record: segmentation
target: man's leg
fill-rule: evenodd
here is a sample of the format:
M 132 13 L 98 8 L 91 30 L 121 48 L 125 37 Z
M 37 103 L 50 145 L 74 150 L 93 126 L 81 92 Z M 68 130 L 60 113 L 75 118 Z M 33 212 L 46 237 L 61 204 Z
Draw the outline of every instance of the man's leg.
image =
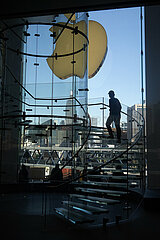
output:
M 118 137 L 116 138 L 120 140 L 121 138 L 121 130 L 120 125 L 116 125 L 117 136 Z
M 120 116 L 116 116 L 114 120 L 115 122 L 116 129 L 117 133 L 117 138 L 119 141 L 120 143 L 121 138 L 121 134 L 120 121 Z
M 109 116 L 106 122 L 106 125 L 109 135 L 110 138 L 114 138 L 113 133 L 111 127 L 112 126 L 110 126 L 113 121 L 112 116 Z

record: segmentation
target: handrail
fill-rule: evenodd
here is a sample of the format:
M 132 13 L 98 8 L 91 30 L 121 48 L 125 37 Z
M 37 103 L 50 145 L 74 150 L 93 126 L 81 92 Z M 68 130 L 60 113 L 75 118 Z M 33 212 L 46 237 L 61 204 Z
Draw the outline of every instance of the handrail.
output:
M 53 23 L 45 22 L 29 22 L 25 23 L 21 23 L 15 24 L 11 26 L 7 26 L 7 27 L 1 30 L 0 29 L 0 33 L 2 33 L 8 30 L 9 28 L 9 30 L 14 28 L 17 27 L 28 25 L 39 25 L 37 24 L 41 25 L 54 26 L 55 26 L 63 28 L 64 26 L 64 24 L 57 23 L 51 22 Z M 76 29 L 76 32 L 82 35 L 87 41 L 88 44 L 89 42 L 88 37 L 80 30 L 78 29 Z M 67 25 L 64 27 L 70 30 L 75 31 L 75 28 L 74 28 L 70 26 Z
M 78 104 L 72 104 L 68 106 L 73 107 L 80 106 L 83 110 L 86 117 L 86 113 L 84 109 L 84 106 L 96 106 L 101 105 L 105 107 L 109 108 L 109 105 L 108 105 L 103 102 L 94 103 L 86 104 L 81 104 L 79 100 L 73 97 L 61 98 L 37 98 L 32 95 L 23 85 L 19 82 L 11 71 L 9 67 L 6 64 L 7 69 L 8 69 L 12 76 L 15 80 L 23 89 L 26 93 L 30 95 L 30 97 L 34 99 L 35 100 L 56 100 L 54 101 L 63 100 L 71 100 L 75 99 Z M 132 148 L 137 143 L 140 138 L 142 134 L 142 130 L 144 126 L 144 118 L 138 111 L 138 114 L 142 117 L 143 127 L 141 124 L 139 132 L 132 137 L 137 139 L 125 150 L 105 163 L 102 164 L 98 166 L 94 169 L 94 171 L 106 166 L 107 165 L 115 160 L 120 157 Z M 76 157 L 77 157 L 82 148 L 83 148 L 88 140 L 91 130 L 92 126 L 91 125 L 91 119 L 89 114 L 88 113 L 89 125 L 89 130 L 85 140 L 82 145 L 74 155 L 63 165 L 61 169 L 62 169 L 66 166 Z M 70 116 L 50 115 L 25 115 L 25 117 L 52 117 L 63 118 L 74 119 L 74 117 Z M 54 107 L 58 108 L 62 107 L 66 107 L 66 105 L 53 105 L 51 106 L 47 104 L 43 105 L 37 105 L 29 104 L 25 102 L 21 101 L 23 103 L 27 105 L 27 106 L 46 107 Z M 1 118 L 11 118 L 15 117 L 14 118 L 18 117 L 19 118 L 24 117 L 24 115 L 10 115 L 6 116 L 2 116 Z M 138 120 L 135 118 L 134 118 L 128 114 L 123 111 L 121 111 L 121 113 L 132 118 L 132 121 L 134 121 L 138 124 L 139 124 Z M 71 182 L 77 180 L 81 177 L 85 176 L 89 173 L 87 171 L 85 174 L 80 176 L 80 177 L 73 178 L 73 179 L 68 182 Z M 83 120 L 85 119 L 79 118 L 78 117 L 75 119 L 79 120 Z M 103 127 L 97 127 L 95 128 L 106 129 Z M 91 170 L 90 173 L 92 172 Z
M 50 99 L 42 98 L 37 98 L 32 95 L 17 79 L 12 72 L 8 66 L 6 64 L 6 68 L 7 68 L 14 79 L 20 86 L 23 90 L 29 94 L 31 98 L 33 98 L 35 100 L 57 100 L 55 101 L 62 100 L 76 100 L 76 103 L 77 101 L 79 105 L 76 105 L 81 107 L 85 115 L 86 115 L 86 113 L 83 106 L 80 102 L 79 100 L 74 97 L 60 98 L 48 98 Z M 48 117 L 50 116 L 56 118 L 64 118 L 64 117 L 68 119 L 74 119 L 74 117 L 69 116 L 51 115 L 28 115 L 24 114 L 26 115 L 15 115 L 1 116 L 0 118 L 14 118 L 19 117 L 17 118 L 29 117 Z M 85 140 L 82 145 L 72 157 L 72 158 L 67 161 L 61 169 L 62 169 L 70 162 L 76 157 L 77 157 L 82 148 L 84 147 L 89 137 L 91 129 L 91 119 L 89 114 L 88 113 L 89 125 L 89 130 Z M 86 120 L 81 118 L 76 117 L 77 120 L 84 120 L 82 121 Z M 24 102 L 22 102 L 28 106 L 30 106 L 30 104 Z M 73 104 L 71 104 L 70 107 L 73 107 Z M 48 107 L 48 104 L 44 106 L 47 107 Z M 38 107 L 37 104 L 36 107 Z M 54 107 L 54 106 L 55 105 L 51 106 Z M 63 106 L 66 107 L 66 105 Z
M 64 54 L 59 54 L 58 56 L 57 52 L 55 55 L 42 55 L 27 53 L 23 52 L 18 49 L 14 49 L 9 47 L 6 48 L 12 51 L 17 54 L 20 54 L 33 57 L 37 57 L 46 58 L 46 57 L 58 59 L 56 58 L 60 57 L 71 56 L 76 54 L 82 51 L 84 51 L 87 46 L 88 46 L 89 42 L 87 35 L 85 35 L 85 33 L 78 29 L 70 26 L 58 23 L 39 22 L 26 22 L 28 23 L 23 23 L 17 24 L 10 26 L 7 27 L 1 30 L 0 33 L 1 34 L 7 30 L 9 29 L 10 30 L 16 27 L 19 27 L 27 25 L 38 25 L 36 24 L 43 25 L 48 25 L 55 26 L 59 27 L 63 29 L 65 26 L 65 28 L 77 33 L 78 33 L 83 37 L 85 38 L 86 42 L 87 43 L 83 45 L 83 47 L 78 50 L 77 51 Z
M 88 175 L 89 172 L 90 174 L 95 172 L 97 170 L 101 169 L 101 168 L 106 166 L 109 165 L 109 164 L 122 156 L 135 146 L 139 139 L 140 139 L 141 135 L 140 135 L 137 141 L 134 143 L 123 152 L 112 158 L 107 162 L 100 165 L 94 168 L 94 170 L 86 171 L 86 173 L 84 173 L 80 176 L 74 178 L 70 180 L 55 186 L 52 187 L 57 188 L 62 186 L 66 184 L 68 184 L 75 181 Z
M 89 129 L 86 139 L 83 143 L 83 144 L 79 149 L 74 155 L 75 156 L 71 156 L 73 157 L 67 161 L 68 162 L 64 164 L 61 169 L 63 169 L 67 164 L 68 166 L 68 163 L 72 161 L 75 157 L 77 157 L 82 148 L 83 148 L 88 140 L 90 134 L 91 128 L 91 119 L 89 114 L 88 113 L 89 125 Z M 77 103 L 78 101 L 81 106 L 84 112 L 85 112 L 84 108 L 83 107 L 79 101 L 75 98 L 77 101 Z
M 90 129 L 88 133 L 87 138 L 84 144 L 84 146 L 87 141 L 89 137 L 91 130 L 91 120 L 89 114 L 88 117 L 90 120 Z M 25 115 L 25 117 L 29 117 L 27 116 L 32 117 L 36 116 L 43 117 L 47 117 L 45 116 L 49 117 L 51 115 Z M 68 116 L 64 116 L 52 115 L 52 117 L 57 117 L 73 119 L 73 117 Z M 65 164 L 66 165 L 62 167 L 64 168 L 70 161 L 72 161 L 74 157 L 78 156 L 78 154 L 76 154 Z M 139 138 L 138 134 L 139 136 L 139 132 L 137 133 L 133 136 L 134 139 L 137 135 L 138 137 L 138 138 L 136 142 L 135 141 L 135 145 Z M 83 106 L 76 98 L 77 103 L 78 101 L 81 106 L 84 112 L 84 110 Z M 138 121 L 134 118 L 132 116 L 132 119 L 138 123 Z M 121 112 L 124 114 L 128 116 L 131 116 L 129 115 L 124 112 Z M 12 116 L 7 116 L 7 118 L 10 117 L 17 117 L 14 115 Z M 84 147 L 82 145 L 80 149 L 78 152 L 79 154 L 80 150 Z M 79 120 L 83 120 L 85 119 L 79 118 L 76 119 Z M 103 104 L 103 105 L 108 107 L 108 105 L 107 104 Z M 22 115 L 18 115 L 18 117 L 22 117 L 24 115 L 20 116 Z M 104 129 L 106 128 L 100 127 L 97 128 Z M 103 103 L 98 103 L 98 105 L 102 104 Z M 134 146 L 132 142 L 132 147 Z M 72 106 L 71 104 L 70 106 Z
M 57 101 L 62 100 L 68 100 L 72 99 L 71 97 L 59 98 L 37 98 L 35 97 L 25 88 L 23 86 L 16 78 L 7 65 L 6 64 L 7 69 L 8 69 L 12 76 L 15 80 L 23 89 L 25 91 L 35 100 L 44 100 L 42 101 L 48 100 L 46 101 L 51 100 Z M 51 107 L 55 108 L 66 107 L 66 105 L 53 105 L 45 104 L 47 105 L 43 104 L 45 105 L 31 104 L 27 103 L 13 96 L 11 96 L 8 92 L 8 96 L 9 95 L 15 99 L 28 106 L 33 107 Z M 96 106 L 101 105 L 105 106 L 109 108 L 109 105 L 102 102 L 98 102 L 100 103 L 86 104 L 81 104 L 81 108 L 83 106 Z M 70 107 L 75 107 L 80 105 L 72 104 L 71 103 Z M 122 111 L 120 112 L 123 113 L 125 115 L 130 117 L 130 115 Z M 144 123 L 144 117 L 140 113 L 139 114 L 142 118 Z M 138 123 L 138 121 L 134 118 L 132 116 L 132 119 Z
M 23 114 L 21 115 L 10 115 L 0 116 L 0 119 L 4 119 L 15 118 L 19 118 L 34 117 L 44 117 L 59 118 L 74 119 L 74 117 L 70 116 L 56 115 L 50 114 L 52 115 L 47 114 L 41 115 L 43 114 L 36 114 L 30 115 L 32 114 L 28 115 L 30 114 L 26 115 L 28 114 L 23 115 Z M 82 118 L 76 117 L 76 120 L 80 120 L 84 121 L 86 119 Z
M 35 97 L 20 83 L 14 75 L 8 66 L 6 64 L 6 68 L 7 68 L 14 79 L 23 89 L 26 93 L 28 93 L 31 97 L 32 98 L 35 100 L 44 100 L 42 101 L 48 100 L 46 101 L 50 100 L 52 101 L 56 100 L 54 101 L 63 100 L 67 100 L 71 99 L 70 97 L 60 98 L 39 98 Z M 48 105 L 29 104 L 21 100 L 21 104 L 22 103 L 28 106 L 33 107 L 51 107 L 55 108 L 66 107 L 66 105 L 52 105 L 46 104 Z M 109 108 L 109 105 L 102 102 L 90 104 L 80 104 L 80 102 L 78 103 L 82 106 L 81 107 L 85 106 L 89 107 L 87 106 L 96 106 L 101 105 Z M 144 118 L 142 114 L 138 112 L 138 113 L 141 117 L 143 120 L 143 124 L 145 123 Z M 123 111 L 120 112 L 125 115 L 130 117 L 131 116 Z M 72 104 L 69 106 L 73 107 L 80 106 L 78 105 Z M 137 120 L 136 119 L 132 117 L 132 121 L 133 120 L 139 124 Z M 12 97 L 20 101 L 19 99 L 14 97 L 15 96 L 10 96 Z
M 67 181 L 63 183 L 58 184 L 58 185 L 52 187 L 56 188 L 60 187 L 66 184 L 68 184 L 75 181 L 88 175 L 88 173 L 93 173 L 97 170 L 99 170 L 104 167 L 108 165 L 112 162 L 114 162 L 114 161 L 122 156 L 134 147 L 140 139 L 142 135 L 144 126 L 144 122 L 143 120 L 143 125 L 141 125 L 140 131 L 135 135 L 139 135 L 138 136 L 135 142 L 131 143 L 131 144 L 129 147 L 127 143 L 127 149 L 120 153 L 116 156 L 115 156 L 105 163 L 102 164 L 94 168 L 93 170 L 87 171 L 81 175 Z M 140 114 L 142 117 L 144 119 L 142 115 Z M 107 106 L 106 103 L 105 106 Z M 70 161 L 72 160 L 71 158 Z M 128 162 L 128 159 L 127 160 Z
M 15 80 L 23 89 L 25 91 L 35 100 L 54 100 L 58 101 L 63 100 L 74 100 L 79 104 L 77 105 L 72 105 L 74 104 L 68 105 L 71 107 L 76 106 L 80 106 L 83 111 L 85 116 L 86 116 L 87 112 L 86 114 L 84 107 L 83 106 L 78 99 L 74 97 L 58 98 L 52 98 L 48 99 L 44 98 L 36 98 L 25 88 L 23 86 L 16 78 L 7 65 L 6 64 L 7 69 L 8 69 L 12 76 Z M 35 117 L 46 117 L 59 118 L 74 119 L 74 116 L 70 116 L 56 115 L 50 114 L 52 115 L 47 114 L 49 115 L 44 114 L 46 115 L 39 114 L 41 115 L 33 114 L 26 114 L 20 115 L 22 114 L 15 115 L 15 114 L 13 115 L 8 115 L 0 116 L 0 119 L 17 118 Z M 62 166 L 62 169 L 70 162 L 76 157 L 77 157 L 82 148 L 84 147 L 89 137 L 91 129 L 91 119 L 89 113 L 87 117 L 89 120 L 89 130 L 85 140 L 84 140 L 82 145 L 81 146 L 77 151 L 72 157 L 72 158 L 68 160 L 64 166 Z M 81 118 L 76 116 L 76 120 L 82 120 L 82 121 L 86 120 L 88 122 L 85 118 Z M 31 106 L 30 104 L 26 103 L 23 101 L 20 102 L 27 105 L 27 106 Z M 19 101 L 21 100 L 17 98 L 12 96 L 13 98 L 19 100 Z M 43 106 L 48 107 L 48 103 L 47 105 L 43 105 Z M 66 105 L 63 105 L 63 107 L 66 107 Z M 51 107 L 55 107 L 54 105 Z M 10 95 L 9 93 L 8 95 Z M 37 105 L 36 106 L 37 108 Z M 62 105 L 61 106 L 62 108 Z

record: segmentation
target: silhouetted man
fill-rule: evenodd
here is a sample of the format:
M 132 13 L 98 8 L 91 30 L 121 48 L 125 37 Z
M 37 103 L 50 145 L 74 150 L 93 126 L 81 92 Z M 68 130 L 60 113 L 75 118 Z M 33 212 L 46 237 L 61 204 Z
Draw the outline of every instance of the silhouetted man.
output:
M 54 181 L 62 181 L 63 179 L 63 175 L 62 171 L 59 167 L 59 164 L 56 164 L 55 168 L 52 169 L 50 177 L 51 182 Z
M 22 164 L 19 174 L 19 182 L 22 183 L 27 183 L 29 179 L 28 178 L 28 171 L 25 165 L 23 164 Z
M 122 108 L 120 103 L 118 99 L 114 97 L 115 95 L 114 91 L 112 90 L 110 90 L 109 93 L 108 93 L 110 98 L 109 101 L 110 114 L 106 122 L 106 126 L 108 130 L 109 134 L 109 135 L 108 139 L 109 138 L 113 139 L 114 138 L 112 130 L 110 125 L 111 125 L 112 122 L 114 122 L 116 127 L 117 135 L 117 142 L 120 143 L 121 141 L 121 134 L 120 121 L 121 113 L 120 115 L 121 109 Z

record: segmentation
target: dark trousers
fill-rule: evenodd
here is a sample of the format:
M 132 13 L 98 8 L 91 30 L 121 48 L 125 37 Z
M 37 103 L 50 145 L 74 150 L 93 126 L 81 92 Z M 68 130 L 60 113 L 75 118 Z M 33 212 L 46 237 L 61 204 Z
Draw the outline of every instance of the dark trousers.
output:
M 111 127 L 112 126 L 110 126 L 113 121 L 115 122 L 116 129 L 117 133 L 117 139 L 121 139 L 121 135 L 120 120 L 120 115 L 110 115 L 107 120 L 106 125 L 108 132 L 111 138 L 115 137 L 113 135 L 113 133 Z

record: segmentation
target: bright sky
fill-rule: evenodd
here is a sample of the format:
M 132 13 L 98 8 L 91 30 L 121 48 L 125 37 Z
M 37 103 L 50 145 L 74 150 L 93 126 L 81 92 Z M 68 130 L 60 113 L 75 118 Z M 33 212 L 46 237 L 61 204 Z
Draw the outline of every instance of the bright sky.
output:
M 140 41 L 140 8 L 127 8 L 125 9 L 110 10 L 91 12 L 89 14 L 89 20 L 94 20 L 100 23 L 106 30 L 108 41 L 108 51 L 104 62 L 100 70 L 93 78 L 89 79 L 89 98 L 98 98 L 103 97 L 107 98 L 108 103 L 108 91 L 112 89 L 115 91 L 116 96 L 121 102 L 123 104 L 130 106 L 141 102 L 141 83 L 140 60 L 141 56 Z M 27 83 L 32 83 L 28 88 L 32 93 L 38 97 L 50 97 L 48 89 L 50 89 L 52 76 L 51 71 L 48 66 L 45 59 L 39 59 L 40 65 L 37 71 L 37 94 L 34 89 L 35 85 L 35 78 L 36 74 L 34 65 L 35 59 L 28 57 L 27 60 Z M 36 37 L 33 35 L 38 32 L 45 32 L 45 34 L 41 34 L 41 40 L 38 44 L 38 53 L 51 55 L 53 51 L 53 43 L 51 39 L 49 30 L 50 26 L 47 26 L 47 32 L 45 26 L 38 26 L 34 25 L 29 30 L 32 36 L 32 41 L 28 41 L 27 50 L 29 52 L 34 53 L 36 48 Z M 65 85 L 63 80 L 59 80 L 62 87 L 61 89 L 61 93 L 65 91 Z M 50 83 L 47 86 L 46 82 Z
M 110 10 L 105 11 L 89 12 L 89 19 L 97 21 L 105 28 L 107 34 L 108 42 L 108 50 L 106 58 L 104 63 L 100 70 L 95 77 L 89 80 L 89 98 L 100 97 L 108 97 L 108 92 L 111 88 L 115 91 L 117 99 L 118 97 L 122 103 L 126 105 L 131 106 L 137 103 L 141 103 L 141 83 L 140 60 L 140 8 L 130 8 L 126 9 Z

